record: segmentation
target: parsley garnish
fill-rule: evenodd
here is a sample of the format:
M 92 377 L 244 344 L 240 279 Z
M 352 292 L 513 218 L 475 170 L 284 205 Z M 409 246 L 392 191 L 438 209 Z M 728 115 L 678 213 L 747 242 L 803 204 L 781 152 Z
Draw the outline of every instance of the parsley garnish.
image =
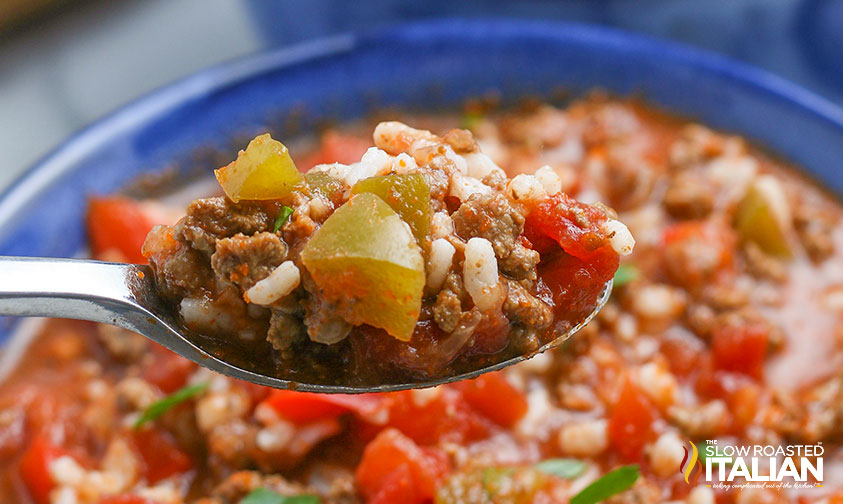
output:
M 273 229 L 273 233 L 277 232 L 283 225 L 288 219 L 293 212 L 292 208 L 287 206 L 283 206 L 280 213 L 275 220 Z
M 619 287 L 634 281 L 638 279 L 640 275 L 639 269 L 633 263 L 624 263 L 619 266 L 614 275 L 614 287 Z
M 207 389 L 209 384 L 205 382 L 184 387 L 173 393 L 151 404 L 144 410 L 139 419 L 135 422 L 134 427 L 136 429 L 142 426 L 147 422 L 155 420 L 163 415 L 166 411 L 179 404 L 202 393 Z
M 321 504 L 320 498 L 314 495 L 307 495 L 285 496 L 265 488 L 257 488 L 240 500 L 238 504 Z
M 586 469 L 586 464 L 580 460 L 567 458 L 557 458 L 555 459 L 548 459 L 540 462 L 534 465 L 535 468 L 545 473 L 568 479 L 573 479 L 580 475 Z
M 637 465 L 630 465 L 618 468 L 606 474 L 593 482 L 571 499 L 570 504 L 596 504 L 614 495 L 629 489 L 639 477 L 639 470 Z

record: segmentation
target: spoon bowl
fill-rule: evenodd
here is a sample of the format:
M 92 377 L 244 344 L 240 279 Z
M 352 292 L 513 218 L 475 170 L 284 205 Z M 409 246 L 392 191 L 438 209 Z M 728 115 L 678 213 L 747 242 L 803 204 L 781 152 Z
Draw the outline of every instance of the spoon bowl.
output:
M 354 385 L 306 383 L 271 376 L 247 367 L 243 363 L 234 364 L 183 331 L 180 323 L 158 296 L 153 273 L 149 266 L 74 259 L 0 257 L 0 315 L 17 316 L 40 316 L 78 319 L 110 324 L 141 334 L 180 355 L 204 367 L 231 377 L 274 388 L 324 393 L 342 393 L 349 394 L 391 391 L 430 387 L 459 380 L 468 379 L 518 363 L 561 344 L 592 320 L 609 299 L 612 288 L 611 279 L 604 287 L 593 310 L 564 334 L 545 344 L 533 353 L 515 357 L 464 373 L 418 382 Z

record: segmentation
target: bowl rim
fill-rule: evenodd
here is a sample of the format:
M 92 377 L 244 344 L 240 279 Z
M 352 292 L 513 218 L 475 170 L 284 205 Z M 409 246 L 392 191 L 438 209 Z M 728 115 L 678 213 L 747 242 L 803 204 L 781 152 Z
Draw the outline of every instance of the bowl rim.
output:
M 69 136 L 17 176 L 0 194 L 0 231 L 4 228 L 29 201 L 76 160 L 97 149 L 111 137 L 166 112 L 173 107 L 271 71 L 309 61 L 353 51 L 363 43 L 378 44 L 400 34 L 413 33 L 418 35 L 458 37 L 467 30 L 504 30 L 528 34 L 533 38 L 565 36 L 604 46 L 623 46 L 643 55 L 657 56 L 667 64 L 680 64 L 694 67 L 732 81 L 753 91 L 793 105 L 843 134 L 843 108 L 816 93 L 771 72 L 722 54 L 682 43 L 626 30 L 580 22 L 493 18 L 447 18 L 394 24 L 373 30 L 337 34 L 278 48 L 266 49 L 217 64 L 153 89 L 84 126 Z

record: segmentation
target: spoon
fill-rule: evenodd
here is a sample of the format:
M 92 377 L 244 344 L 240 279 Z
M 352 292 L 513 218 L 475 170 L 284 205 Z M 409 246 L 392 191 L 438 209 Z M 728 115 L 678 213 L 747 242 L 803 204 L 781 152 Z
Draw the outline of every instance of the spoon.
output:
M 415 383 L 393 383 L 369 386 L 351 386 L 304 383 L 269 376 L 226 362 L 190 340 L 181 331 L 179 321 L 172 316 L 158 296 L 153 273 L 149 266 L 74 259 L 0 257 L 0 315 L 13 316 L 38 316 L 77 319 L 110 324 L 141 334 L 182 356 L 202 366 L 231 377 L 275 388 L 325 393 L 352 393 L 379 392 L 428 387 L 470 378 L 514 364 L 559 345 L 586 325 L 603 307 L 611 294 L 612 281 L 607 282 L 593 311 L 563 335 L 546 344 L 530 355 L 519 356 L 462 374 Z

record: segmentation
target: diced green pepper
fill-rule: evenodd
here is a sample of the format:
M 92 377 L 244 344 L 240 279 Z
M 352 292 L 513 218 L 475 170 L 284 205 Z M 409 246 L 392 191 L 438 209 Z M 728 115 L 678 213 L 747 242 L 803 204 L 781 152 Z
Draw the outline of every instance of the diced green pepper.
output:
M 455 473 L 440 486 L 435 497 L 435 504 L 458 504 L 464 502 L 470 502 L 480 504 L 528 504 L 533 502 L 537 492 L 547 486 L 550 480 L 542 471 L 527 467 L 490 467 L 471 471 Z
M 286 146 L 271 138 L 269 134 L 263 134 L 253 139 L 244 151 L 240 151 L 236 160 L 224 167 L 215 170 L 215 174 L 226 195 L 234 202 L 242 200 L 267 200 L 278 199 L 288 195 L 296 189 L 304 187 L 304 177 L 297 169 Z
M 746 193 L 739 203 L 735 215 L 735 227 L 742 241 L 755 243 L 765 252 L 772 255 L 783 257 L 792 257 L 792 252 L 788 239 L 788 229 L 791 223 L 787 222 L 786 211 L 781 210 L 781 205 L 787 205 L 785 197 L 777 180 L 761 176 L 748 189 Z
M 346 188 L 345 183 L 341 180 L 335 178 L 323 171 L 309 171 L 305 176 L 306 183 L 313 192 L 317 193 L 330 200 L 335 202 L 340 200 Z
M 420 247 L 398 215 L 389 205 L 373 194 L 363 193 L 354 196 L 331 215 L 308 241 L 301 253 L 302 261 L 322 295 L 329 301 L 335 303 L 342 317 L 353 325 L 367 324 L 383 329 L 399 340 L 408 341 L 411 337 L 420 313 L 422 292 L 425 284 L 424 263 Z
M 391 207 L 410 227 L 418 242 L 422 244 L 427 237 L 429 231 L 431 210 L 430 201 L 430 188 L 423 176 L 416 173 L 411 174 L 397 174 L 373 177 L 364 179 L 356 183 L 352 188 L 352 194 L 369 193 L 377 195 Z

